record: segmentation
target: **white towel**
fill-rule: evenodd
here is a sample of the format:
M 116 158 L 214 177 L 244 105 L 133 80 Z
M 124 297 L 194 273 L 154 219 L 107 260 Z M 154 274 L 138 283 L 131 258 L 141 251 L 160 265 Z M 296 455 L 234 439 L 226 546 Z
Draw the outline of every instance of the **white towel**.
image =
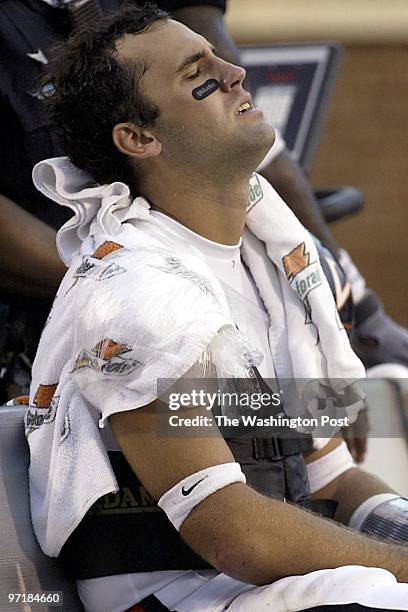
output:
M 254 173 L 250 182 L 250 192 L 255 194 L 249 205 L 246 225 L 252 234 L 265 244 L 268 255 L 278 269 L 290 281 L 281 283 L 288 321 L 291 354 L 296 354 L 293 375 L 297 377 L 360 378 L 365 376 L 364 367 L 351 349 L 346 333 L 341 324 L 330 288 L 321 267 L 313 239 L 269 183 L 260 175 Z M 33 176 L 34 184 L 44 195 L 65 206 L 69 206 L 76 214 L 58 232 L 57 247 L 64 264 L 69 265 L 73 256 L 77 255 L 86 240 L 98 234 L 113 237 L 119 233 L 122 223 L 148 219 L 150 206 L 142 196 L 131 202 L 129 187 L 119 182 L 108 185 L 89 187 L 92 181 L 86 173 L 78 169 L 65 157 L 42 161 L 34 167 Z M 268 280 L 258 262 L 261 245 L 246 234 L 243 241 L 243 255 L 268 311 Z M 298 348 L 316 343 L 316 337 L 311 326 L 304 323 L 307 313 L 318 332 L 321 347 L 321 351 L 309 350 L 304 353 Z M 299 295 L 300 302 L 292 296 L 289 286 Z M 305 300 L 309 311 L 305 313 Z
M 270 285 L 264 266 L 261 265 L 262 251 L 265 247 L 269 257 L 278 269 L 287 321 L 287 330 L 290 353 L 292 357 L 293 374 L 294 378 L 329 378 L 335 387 L 343 388 L 348 379 L 365 377 L 364 367 L 351 348 L 347 335 L 339 318 L 333 296 L 320 264 L 319 258 L 313 238 L 264 178 L 256 174 L 251 177 L 250 186 L 259 186 L 262 195 L 257 203 L 249 204 L 246 225 L 251 232 L 244 234 L 243 247 L 243 257 L 249 268 L 272 321 L 273 313 L 270 309 L 273 304 L 270 294 Z
M 141 196 L 132 201 L 128 187 L 122 183 L 95 187 L 89 177 L 63 157 L 40 162 L 34 169 L 33 177 L 36 187 L 49 198 L 72 209 L 76 215 L 58 231 L 57 244 L 61 259 L 70 267 L 63 281 L 42 337 L 33 369 L 33 381 L 25 427 L 31 451 L 30 491 L 33 525 L 41 547 L 49 556 L 57 556 L 63 544 L 95 500 L 107 493 L 117 491 L 117 483 L 109 463 L 98 421 L 102 425 L 111 412 L 143 406 L 157 397 L 156 378 L 179 378 L 195 363 L 217 332 L 233 327 L 231 317 L 222 287 L 199 254 L 178 244 L 168 235 L 166 244 L 157 239 L 157 226 L 149 212 L 150 204 Z M 278 269 L 286 317 L 293 376 L 305 379 L 332 379 L 340 395 L 350 387 L 351 379 L 364 377 L 364 368 L 350 348 L 346 333 L 340 324 L 330 290 L 321 268 L 313 240 L 269 184 L 255 173 L 251 179 L 247 227 L 243 242 L 243 255 L 272 320 L 274 307 L 265 266 L 265 251 Z M 115 342 L 107 346 L 114 357 L 92 353 L 97 346 L 97 329 L 104 312 L 116 320 L 110 304 L 105 303 L 103 290 L 119 295 L 122 287 L 127 291 L 125 300 L 118 298 L 113 306 L 125 319 L 122 337 L 115 336 Z M 127 375 L 125 387 L 115 386 L 111 378 L 101 379 L 100 372 L 109 360 L 114 371 Z M 105 261 L 91 254 L 105 242 L 124 247 Z M 80 363 L 95 364 L 95 378 L 79 391 L 74 379 L 93 369 L 77 367 Z M 127 330 L 137 323 L 142 333 L 138 346 L 127 347 Z M 82 328 L 78 338 L 75 318 L 92 313 L 90 329 Z M 160 325 L 152 323 L 152 308 L 161 314 Z M 239 346 L 230 330 L 223 337 Z M 149 263 L 154 276 L 147 277 L 145 261 Z M 86 350 L 78 355 L 77 339 Z M 105 287 L 96 297 L 90 290 Z M 95 285 L 84 284 L 78 289 L 78 282 L 87 283 L 90 279 Z M 148 251 L 147 261 L 141 256 Z

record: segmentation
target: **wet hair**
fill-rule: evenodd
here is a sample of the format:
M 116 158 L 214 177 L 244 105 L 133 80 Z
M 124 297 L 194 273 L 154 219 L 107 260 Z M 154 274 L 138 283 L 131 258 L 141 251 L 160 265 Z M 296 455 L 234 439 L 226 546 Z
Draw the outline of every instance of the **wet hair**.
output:
M 47 107 L 65 153 L 75 165 L 85 170 L 100 184 L 122 181 L 129 185 L 134 196 L 138 192 L 137 175 L 130 165 L 127 157 L 116 149 L 112 139 L 112 127 L 121 122 L 132 122 L 142 127 L 153 127 L 160 113 L 158 108 L 144 95 L 141 79 L 148 67 L 143 57 L 122 61 L 115 54 L 117 41 L 127 34 L 138 34 L 146 31 L 155 24 L 166 19 L 169 15 L 150 2 L 143 6 L 127 5 L 120 10 L 99 20 L 92 28 L 76 30 L 67 41 L 54 47 L 48 73 L 43 82 L 43 90 L 52 92 L 46 99 Z

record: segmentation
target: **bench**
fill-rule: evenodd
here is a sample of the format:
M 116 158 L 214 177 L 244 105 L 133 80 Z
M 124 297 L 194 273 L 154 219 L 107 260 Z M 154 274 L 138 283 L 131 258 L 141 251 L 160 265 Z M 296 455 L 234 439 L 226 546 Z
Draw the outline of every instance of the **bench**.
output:
M 84 609 L 78 597 L 74 583 L 66 578 L 57 560 L 44 555 L 38 545 L 32 527 L 30 517 L 28 487 L 28 474 L 29 452 L 24 433 L 23 419 L 27 406 L 0 407 L 0 578 L 0 612 L 45 612 L 49 610 L 65 610 L 69 612 L 83 612 Z M 63 608 L 51 604 L 27 603 L 9 604 L 8 593 L 44 593 L 50 591 L 63 591 Z

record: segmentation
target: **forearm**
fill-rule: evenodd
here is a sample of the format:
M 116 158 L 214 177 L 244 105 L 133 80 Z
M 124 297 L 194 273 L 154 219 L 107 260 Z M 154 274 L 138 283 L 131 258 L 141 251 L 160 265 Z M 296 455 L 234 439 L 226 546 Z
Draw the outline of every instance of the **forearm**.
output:
M 338 504 L 335 516 L 335 520 L 343 524 L 347 525 L 353 513 L 361 503 L 372 496 L 384 493 L 394 493 L 396 492 L 380 479 L 374 475 L 364 471 L 356 467 L 348 470 L 343 473 L 329 484 L 315 493 L 312 497 L 319 498 L 327 498 L 335 500 Z
M 56 231 L 4 196 L 0 194 L 0 289 L 13 293 L 36 297 L 52 297 L 56 290 L 66 269 L 58 255 L 55 244 Z
M 293 211 L 305 227 L 335 253 L 337 253 L 337 246 L 334 237 L 330 231 L 316 200 L 309 183 L 299 166 L 295 163 L 287 152 L 283 151 L 266 167 L 261 172 L 272 185 L 286 203 Z
M 255 584 L 267 584 L 281 577 L 311 572 L 316 570 L 354 564 L 388 569 L 402 581 L 408 581 L 408 549 L 375 540 L 296 507 L 261 495 L 243 483 L 233 482 L 200 499 L 181 523 L 180 534 L 191 548 L 218 570 L 243 581 Z M 158 437 L 156 403 L 134 410 L 116 413 L 110 419 L 112 431 L 129 464 L 152 496 L 163 504 L 163 499 L 174 487 L 179 494 L 182 480 L 208 468 L 232 462 L 233 455 L 214 424 L 205 436 Z M 187 416 L 204 414 L 204 407 L 187 410 Z M 327 445 L 327 450 L 339 443 L 335 440 Z M 170 519 L 174 509 L 174 504 L 168 507 Z M 322 450 L 310 455 L 311 459 L 322 454 Z
M 254 584 L 265 584 L 282 577 L 300 574 L 326 568 L 333 568 L 351 564 L 372 567 L 381 567 L 390 571 L 401 581 L 408 581 L 408 549 L 371 539 L 291 505 L 264 497 L 244 485 L 233 484 L 206 499 L 194 509 L 182 526 L 181 534 L 192 548 L 219 570 L 237 579 Z

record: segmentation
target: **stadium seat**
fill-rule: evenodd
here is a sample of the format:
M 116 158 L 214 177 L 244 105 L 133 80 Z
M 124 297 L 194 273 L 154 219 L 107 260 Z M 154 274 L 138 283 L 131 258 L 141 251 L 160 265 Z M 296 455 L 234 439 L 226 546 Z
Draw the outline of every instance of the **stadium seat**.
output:
M 29 452 L 24 434 L 23 419 L 26 406 L 0 406 L 0 531 L 1 535 L 0 556 L 0 612 L 9 612 L 13 609 L 17 612 L 42 612 L 61 609 L 71 612 L 83 612 L 84 609 L 77 595 L 75 585 L 65 577 L 57 560 L 46 557 L 41 551 L 36 541 L 31 524 L 29 507 L 28 484 L 28 474 Z M 9 604 L 8 593 L 47 593 L 51 591 L 59 591 L 63 593 L 63 608 L 58 608 L 49 604 L 29 603 Z

